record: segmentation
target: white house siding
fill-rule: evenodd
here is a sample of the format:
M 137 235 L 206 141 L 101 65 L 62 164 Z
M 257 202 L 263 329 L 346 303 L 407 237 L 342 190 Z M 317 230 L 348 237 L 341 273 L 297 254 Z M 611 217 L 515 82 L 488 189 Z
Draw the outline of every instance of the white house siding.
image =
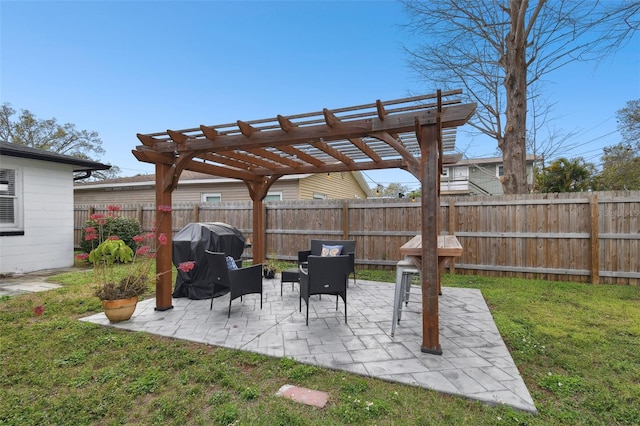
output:
M 503 192 L 502 184 L 496 174 L 496 164 L 488 164 L 490 165 L 474 166 L 470 166 L 470 173 L 469 180 L 490 195 L 501 195 Z M 474 188 L 470 191 L 475 194 L 476 193 L 483 194 Z
M 22 177 L 23 223 L 24 235 L 12 236 L 0 236 L 0 273 L 23 273 L 46 269 L 68 267 L 74 264 L 73 239 L 73 166 L 44 161 L 2 156 L 2 167 L 21 167 Z

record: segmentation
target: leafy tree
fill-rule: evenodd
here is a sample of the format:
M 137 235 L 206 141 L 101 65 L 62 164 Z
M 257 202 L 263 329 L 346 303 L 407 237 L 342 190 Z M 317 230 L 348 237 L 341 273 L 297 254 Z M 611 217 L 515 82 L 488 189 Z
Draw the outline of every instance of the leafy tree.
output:
M 564 158 L 560 158 L 554 161 L 548 166 L 544 168 L 536 176 L 536 191 L 543 193 L 547 192 L 551 193 L 558 192 L 577 192 L 586 191 L 593 188 L 593 179 L 595 175 L 595 166 L 590 163 L 586 163 L 582 157 L 579 157 L 571 160 Z
M 628 101 L 626 106 L 617 112 L 618 127 L 625 141 L 631 144 L 640 144 L 640 99 L 636 100 Z
M 618 127 L 623 137 L 624 141 L 616 145 L 604 148 L 603 161 L 603 169 L 598 178 L 598 189 L 603 190 L 635 190 L 640 189 L 640 100 L 628 101 L 626 106 L 617 112 L 618 123 Z
M 96 131 L 77 130 L 74 124 L 67 123 L 62 125 L 58 124 L 55 118 L 44 120 L 38 119 L 29 110 L 22 110 L 16 120 L 11 119 L 16 113 L 9 103 L 4 103 L 0 109 L 0 140 L 12 143 L 40 149 L 93 161 L 100 161 L 95 159 L 106 152 Z M 94 179 L 104 179 L 118 176 L 120 169 L 113 166 L 110 170 L 94 171 L 92 175 Z
M 544 120 L 544 114 L 535 109 L 540 105 L 547 105 L 541 101 L 534 103 L 535 96 L 542 96 L 541 85 L 543 76 L 569 63 L 576 61 L 598 60 L 613 52 L 634 34 L 639 25 L 640 5 L 639 1 L 607 2 L 588 0 L 539 0 L 531 3 L 527 0 L 402 0 L 410 16 L 409 28 L 424 36 L 424 42 L 415 49 L 407 49 L 413 69 L 437 88 L 451 89 L 462 87 L 469 101 L 478 103 L 477 113 L 468 123 L 478 131 L 496 140 L 503 157 L 504 171 L 503 187 L 506 194 L 528 193 L 526 173 L 527 119 L 528 113 Z M 544 124 L 538 121 L 533 127 L 541 128 Z
M 598 178 L 597 190 L 636 190 L 640 189 L 640 144 L 636 144 L 635 148 L 631 143 L 622 143 L 604 148 L 603 163 L 603 169 Z
M 375 190 L 373 191 L 376 196 L 385 197 L 392 197 L 397 198 L 406 196 L 408 194 L 409 190 L 408 186 L 397 183 L 390 183 L 386 188 L 379 184 Z

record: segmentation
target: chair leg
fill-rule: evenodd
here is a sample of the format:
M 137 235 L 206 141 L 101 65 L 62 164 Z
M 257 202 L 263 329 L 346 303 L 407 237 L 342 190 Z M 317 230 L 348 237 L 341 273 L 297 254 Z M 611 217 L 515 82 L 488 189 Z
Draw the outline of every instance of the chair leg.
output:
M 406 307 L 408 304 L 408 286 L 410 286 L 411 274 L 407 272 L 403 271 L 401 282 L 401 299 L 398 305 L 398 315 L 397 320 L 400 324 L 402 313 L 402 307 L 404 301 Z
M 345 318 L 345 324 L 347 324 L 347 307 L 346 296 L 344 302 Z
M 308 299 L 307 298 L 306 314 L 306 325 L 308 326 L 309 309 Z
M 399 320 L 398 317 L 399 306 L 402 304 L 402 284 L 403 272 L 402 268 L 398 267 L 396 274 L 396 282 L 394 295 L 394 299 L 392 321 L 391 336 L 394 337 L 396 325 Z
M 210 310 L 212 310 L 213 304 L 213 302 L 214 298 L 212 297 L 211 299 Z
M 229 303 L 228 314 L 228 318 L 230 318 L 231 305 L 232 301 L 230 298 Z

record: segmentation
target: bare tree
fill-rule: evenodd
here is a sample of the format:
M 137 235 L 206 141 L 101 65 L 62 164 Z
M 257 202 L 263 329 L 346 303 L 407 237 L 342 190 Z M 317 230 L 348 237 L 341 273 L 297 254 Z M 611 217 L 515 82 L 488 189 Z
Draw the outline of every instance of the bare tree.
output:
M 589 0 L 542 0 L 531 3 L 527 0 L 456 0 L 424 1 L 402 0 L 411 18 L 408 27 L 426 40 L 415 49 L 407 49 L 412 67 L 422 78 L 439 88 L 449 89 L 462 87 L 469 101 L 478 103 L 477 115 L 468 123 L 480 132 L 496 140 L 503 157 L 504 171 L 503 187 L 506 194 L 524 193 L 529 191 L 526 175 L 527 117 L 537 113 L 529 110 L 535 88 L 543 76 L 571 62 L 600 59 L 614 51 L 632 36 L 639 26 L 640 2 L 623 0 L 604 2 Z
M 4 141 L 89 160 L 96 161 L 93 157 L 98 157 L 105 152 L 97 132 L 84 130 L 77 130 L 74 124 L 67 123 L 63 125 L 58 124 L 55 118 L 45 120 L 37 119 L 29 110 L 22 110 L 16 121 L 11 118 L 17 113 L 7 102 L 0 107 L 0 140 Z M 91 180 L 100 180 L 115 177 L 121 172 L 118 167 L 112 166 L 110 170 L 93 171 Z

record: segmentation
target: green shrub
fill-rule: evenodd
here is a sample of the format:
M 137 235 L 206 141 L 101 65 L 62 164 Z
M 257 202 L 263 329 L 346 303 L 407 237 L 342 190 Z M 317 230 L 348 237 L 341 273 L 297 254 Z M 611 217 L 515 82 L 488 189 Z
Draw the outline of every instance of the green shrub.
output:
M 101 226 L 97 220 L 93 219 L 86 221 L 83 227 L 80 247 L 83 252 L 88 253 L 102 241 L 106 240 L 111 235 L 116 235 L 130 247 L 135 253 L 136 245 L 132 238 L 137 235 L 141 235 L 143 231 L 142 227 L 136 219 L 130 218 L 107 216 L 100 220 L 105 222 Z M 98 240 L 85 241 L 86 229 L 89 227 L 93 227 L 98 235 Z

